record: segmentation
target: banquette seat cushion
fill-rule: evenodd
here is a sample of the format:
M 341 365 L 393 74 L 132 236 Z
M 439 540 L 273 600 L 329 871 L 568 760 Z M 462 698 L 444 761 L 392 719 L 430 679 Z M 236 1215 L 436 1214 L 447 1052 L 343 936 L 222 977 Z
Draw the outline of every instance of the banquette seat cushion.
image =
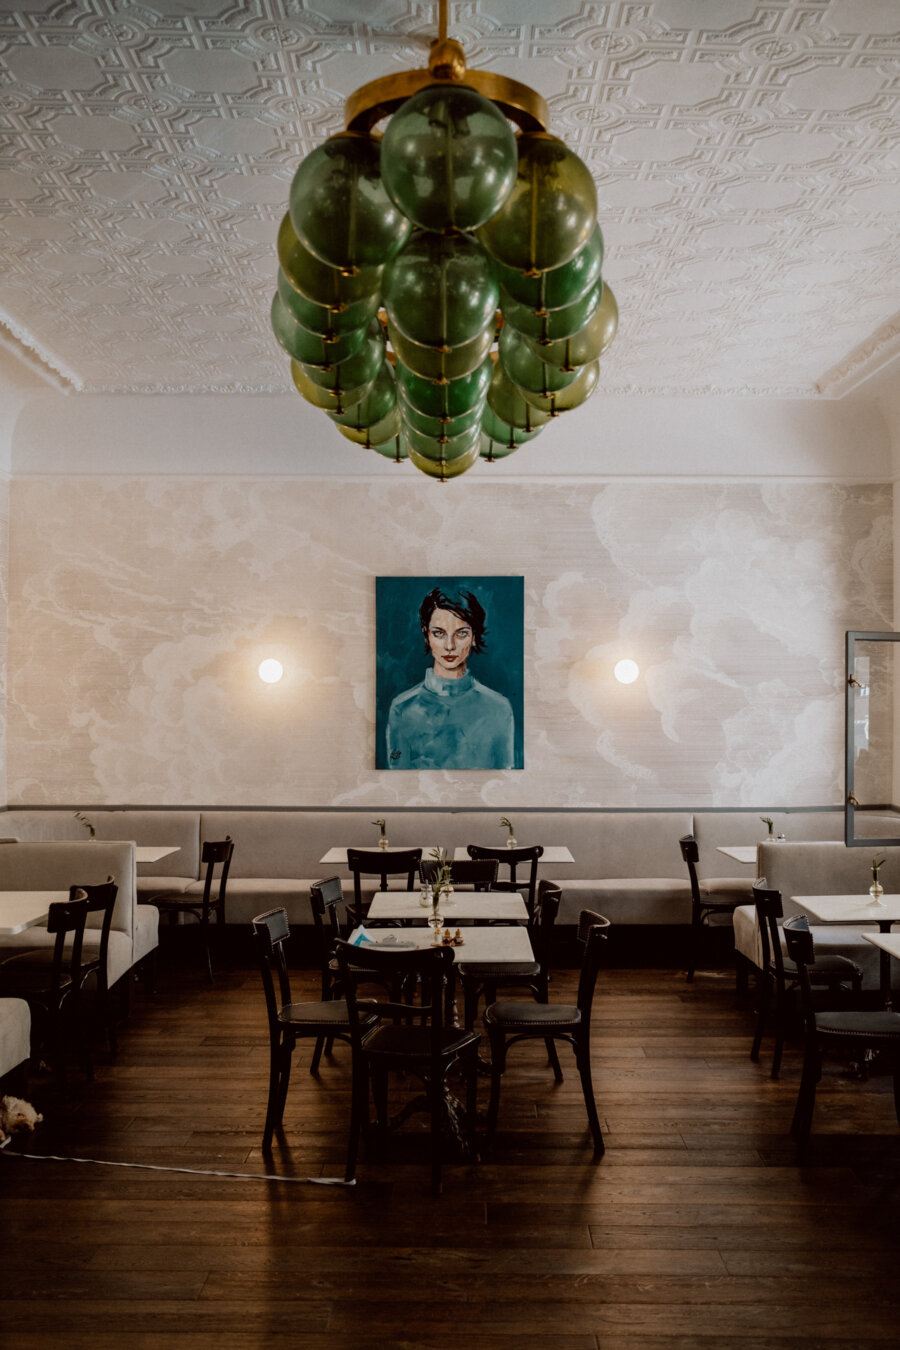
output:
M 31 1020 L 29 1005 L 21 998 L 0 998 L 0 1078 L 9 1073 L 29 1057 Z

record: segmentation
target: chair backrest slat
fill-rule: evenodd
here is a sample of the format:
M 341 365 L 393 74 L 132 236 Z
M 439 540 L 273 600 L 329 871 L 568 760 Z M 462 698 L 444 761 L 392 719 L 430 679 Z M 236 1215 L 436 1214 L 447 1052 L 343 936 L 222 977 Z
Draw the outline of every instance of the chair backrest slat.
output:
M 606 942 L 611 925 L 609 920 L 594 911 L 582 910 L 579 916 L 578 939 L 583 945 L 583 954 L 576 1001 L 584 1023 L 589 1026 L 593 999 L 603 948 Z
M 536 896 L 538 863 L 544 851 L 542 845 L 520 847 L 511 849 L 505 848 L 484 847 L 470 844 L 466 847 L 470 858 L 474 860 L 496 860 L 499 866 L 509 866 L 509 879 L 496 883 L 504 889 L 514 891 L 527 887 L 526 904 L 530 915 L 532 915 Z M 521 865 L 529 865 L 528 881 L 517 879 L 517 868 Z

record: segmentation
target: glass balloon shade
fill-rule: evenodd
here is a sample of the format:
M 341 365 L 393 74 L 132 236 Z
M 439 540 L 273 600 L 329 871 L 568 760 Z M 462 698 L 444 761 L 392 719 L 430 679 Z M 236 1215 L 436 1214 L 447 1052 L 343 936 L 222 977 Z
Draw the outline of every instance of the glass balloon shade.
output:
M 283 304 L 303 327 L 315 333 L 330 337 L 337 337 L 352 330 L 364 328 L 377 313 L 380 303 L 380 292 L 375 293 L 341 309 L 332 309 L 309 300 L 291 286 L 283 271 L 280 267 L 278 271 L 277 292 Z
M 572 383 L 560 390 L 543 395 L 526 389 L 522 391 L 526 400 L 536 408 L 554 417 L 578 407 L 589 399 L 597 385 L 599 377 L 599 361 L 594 361 L 579 368 Z
M 530 432 L 541 427 L 550 420 L 549 415 L 528 403 L 519 387 L 512 382 L 504 370 L 502 365 L 499 361 L 494 368 L 487 396 L 489 405 L 500 420 L 515 428 Z
M 482 433 L 479 451 L 480 458 L 487 462 L 493 462 L 507 457 L 518 449 L 518 443 L 507 444 L 492 438 L 486 434 Z
M 570 336 L 583 328 L 594 314 L 601 300 L 602 283 L 598 283 L 595 287 L 571 305 L 541 313 L 537 313 L 521 305 L 501 289 L 501 308 L 505 321 L 526 336 L 531 338 L 543 345 Z
M 499 417 L 488 404 L 482 414 L 481 425 L 483 434 L 489 438 L 493 443 L 509 452 L 537 436 L 543 429 L 544 423 L 529 430 L 513 426 Z
M 577 371 L 564 371 L 548 365 L 537 356 L 528 339 L 510 324 L 505 324 L 501 331 L 498 345 L 499 359 L 511 380 L 524 390 L 527 398 L 530 393 L 545 397 L 562 390 L 576 379 Z
M 618 308 L 609 284 L 603 283 L 600 301 L 593 315 L 582 328 L 569 337 L 549 344 L 543 344 L 532 340 L 531 345 L 534 352 L 543 361 L 563 371 L 571 371 L 599 357 L 608 348 L 616 334 L 618 323 Z
M 479 239 L 496 260 L 520 272 L 533 273 L 558 267 L 570 261 L 587 243 L 596 224 L 597 196 L 592 177 L 584 162 L 558 138 L 543 132 L 529 132 L 518 135 L 518 165 L 516 182 L 504 205 L 478 232 Z
M 376 376 L 362 400 L 342 413 L 329 412 L 330 419 L 340 425 L 360 429 L 373 426 L 383 421 L 398 406 L 397 385 L 393 369 L 388 361 L 383 360 Z M 396 435 L 399 430 L 399 424 L 395 432 L 386 434 L 382 439 L 387 440 L 390 435 Z
M 330 338 L 324 334 L 312 332 L 299 323 L 277 293 L 273 298 L 270 315 L 273 331 L 279 343 L 288 355 L 306 365 L 327 369 L 345 360 L 359 350 L 366 336 L 366 326 Z
M 373 424 L 365 423 L 358 426 L 347 424 L 336 424 L 338 432 L 347 439 L 366 448 L 372 448 L 400 434 L 402 423 L 400 406 L 394 405 L 383 418 Z
M 430 458 L 420 453 L 410 446 L 408 450 L 409 462 L 422 472 L 441 481 L 446 481 L 457 477 L 468 471 L 480 458 L 480 444 L 477 439 L 468 450 L 454 459 Z
M 479 443 L 481 433 L 479 424 L 474 424 L 462 432 L 442 440 L 437 436 L 429 435 L 418 430 L 403 419 L 403 435 L 410 452 L 414 451 L 425 458 L 455 459 L 467 453 L 470 447 Z
M 319 368 L 301 362 L 306 373 L 314 383 L 331 390 L 354 389 L 371 383 L 375 378 L 384 358 L 385 341 L 381 324 L 374 318 L 367 327 L 363 342 L 358 350 L 346 360 L 327 368 Z
M 303 158 L 290 187 L 290 217 L 298 238 L 315 257 L 335 268 L 353 273 L 385 264 L 399 252 L 411 234 L 412 223 L 389 196 L 380 174 L 380 142 L 368 134 L 347 131 L 331 137 Z
M 594 287 L 600 279 L 603 257 L 603 239 L 600 227 L 596 225 L 585 247 L 579 251 L 571 261 L 533 276 L 497 263 L 498 278 L 503 290 L 519 303 L 532 310 L 558 309 L 573 304 Z
M 475 336 L 471 341 L 454 348 L 445 349 L 417 343 L 407 338 L 388 319 L 388 332 L 391 345 L 399 361 L 412 373 L 435 383 L 447 383 L 469 375 L 482 365 L 489 352 L 494 339 L 494 327 L 493 323 Z
M 345 275 L 337 268 L 329 266 L 308 250 L 299 239 L 287 213 L 280 224 L 277 239 L 277 251 L 280 266 L 289 284 L 303 296 L 319 305 L 340 310 L 351 304 L 370 298 L 380 292 L 383 267 L 366 268 L 353 275 Z
M 492 363 L 489 355 L 475 370 L 464 376 L 441 383 L 417 375 L 398 360 L 396 366 L 396 377 L 408 404 L 424 415 L 434 417 L 459 417 L 482 403 L 491 377 Z
M 490 259 L 474 239 L 464 235 L 446 237 L 423 231 L 417 233 L 384 272 L 382 291 L 389 321 L 401 333 L 412 341 L 426 346 L 456 348 L 470 343 L 489 327 L 493 330 L 499 295 L 494 269 Z
M 396 463 L 401 463 L 408 458 L 408 450 L 400 435 L 396 435 L 393 439 L 382 444 L 372 446 L 373 450 L 379 455 Z
M 401 398 L 404 421 L 408 426 L 429 436 L 436 437 L 442 435 L 452 438 L 466 431 L 481 421 L 482 403 L 455 418 L 432 417 L 422 413 L 410 405 L 406 399 Z
M 506 118 L 494 104 L 471 88 L 436 85 L 423 89 L 405 101 L 389 120 L 381 145 L 381 174 L 387 191 L 404 215 L 426 231 L 471 230 L 483 224 L 499 210 L 514 186 L 517 169 L 517 149 L 514 135 Z
M 354 388 L 339 388 L 332 390 L 320 386 L 313 381 L 299 363 L 291 359 L 291 376 L 297 390 L 307 402 L 326 411 L 331 411 L 341 414 L 364 398 L 372 383 L 371 379 Z

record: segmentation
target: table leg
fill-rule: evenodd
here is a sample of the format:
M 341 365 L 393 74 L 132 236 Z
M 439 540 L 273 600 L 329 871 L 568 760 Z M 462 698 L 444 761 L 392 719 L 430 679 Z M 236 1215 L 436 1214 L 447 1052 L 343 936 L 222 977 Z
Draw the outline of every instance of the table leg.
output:
M 879 948 L 880 968 L 880 989 L 883 1006 L 886 1011 L 892 1011 L 891 966 L 891 955 L 886 951 Z M 886 920 L 878 920 L 879 932 L 886 934 L 891 931 L 892 921 Z

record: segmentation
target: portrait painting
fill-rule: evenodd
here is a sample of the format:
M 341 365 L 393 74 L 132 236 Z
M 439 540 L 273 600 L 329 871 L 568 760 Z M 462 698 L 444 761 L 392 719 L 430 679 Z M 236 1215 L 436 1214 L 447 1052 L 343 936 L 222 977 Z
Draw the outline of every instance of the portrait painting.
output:
M 376 577 L 376 768 L 396 770 L 490 770 L 523 769 L 523 684 L 524 578 L 490 575 L 486 577 Z

